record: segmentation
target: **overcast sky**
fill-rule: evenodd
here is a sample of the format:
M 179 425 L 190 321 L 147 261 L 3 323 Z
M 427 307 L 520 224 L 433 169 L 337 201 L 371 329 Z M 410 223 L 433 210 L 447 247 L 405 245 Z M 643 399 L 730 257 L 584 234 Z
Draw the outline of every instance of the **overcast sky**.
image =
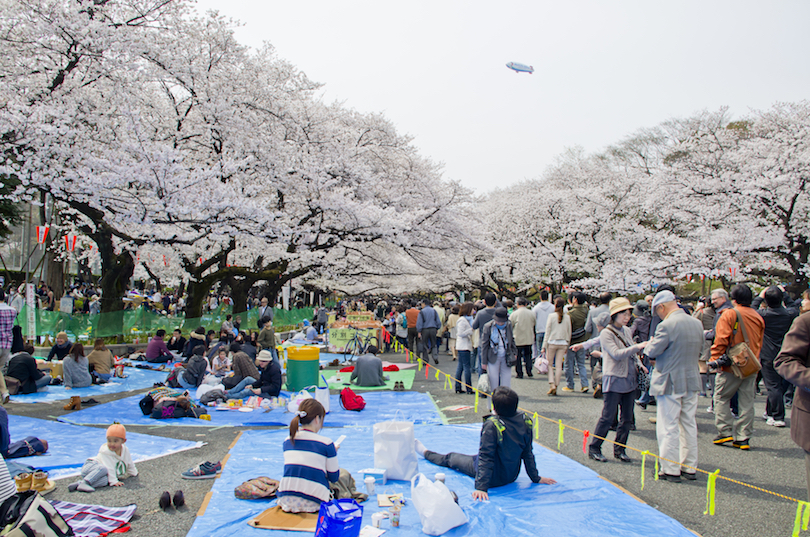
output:
M 518 2 L 464 1 L 354 1 L 198 0 L 199 10 L 215 10 L 244 24 L 235 31 L 240 42 L 255 47 L 270 41 L 280 56 L 294 64 L 316 82 L 324 83 L 323 100 L 338 101 L 363 112 L 382 112 L 402 133 L 411 135 L 421 154 L 443 164 L 445 176 L 481 192 L 541 175 L 565 148 L 579 145 L 589 152 L 595 152 L 643 127 L 649 127 L 667 119 L 728 106 L 735 117 L 785 101 L 805 100 L 810 86 L 810 1 L 591 1 L 567 0 Z M 535 74 L 515 73 L 504 66 L 510 61 L 534 66 Z

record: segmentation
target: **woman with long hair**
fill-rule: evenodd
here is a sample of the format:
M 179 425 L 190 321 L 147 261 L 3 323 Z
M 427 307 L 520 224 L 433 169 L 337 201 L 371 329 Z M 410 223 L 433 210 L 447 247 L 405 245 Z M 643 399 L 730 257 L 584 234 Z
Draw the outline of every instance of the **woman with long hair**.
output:
M 571 339 L 572 330 L 570 317 L 565 310 L 565 300 L 558 296 L 554 301 L 555 313 L 548 315 L 542 347 L 542 351 L 546 353 L 548 364 L 549 388 L 548 395 L 555 396 L 562 377 L 564 361 Z
M 290 437 L 283 442 L 284 458 L 284 471 L 277 494 L 279 506 L 286 512 L 318 512 L 322 503 L 330 500 L 330 484 L 339 481 L 339 469 L 337 457 L 337 447 L 331 439 L 317 434 L 323 426 L 325 411 L 323 407 L 317 400 L 310 398 L 301 402 L 296 415 L 289 425 Z
M 83 345 L 77 342 L 73 344 L 68 355 L 64 359 L 62 363 L 63 367 L 63 376 L 64 384 L 67 389 L 89 387 L 92 383 L 92 378 L 89 371 L 89 364 L 88 359 L 85 355 Z

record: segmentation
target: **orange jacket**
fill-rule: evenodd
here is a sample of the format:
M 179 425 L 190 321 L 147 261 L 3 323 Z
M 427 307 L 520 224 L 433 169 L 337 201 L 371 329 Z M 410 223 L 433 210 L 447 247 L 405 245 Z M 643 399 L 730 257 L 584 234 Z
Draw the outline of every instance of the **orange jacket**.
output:
M 416 308 L 411 308 L 407 310 L 406 309 L 405 313 L 407 320 L 408 328 L 416 328 L 417 324 L 417 321 L 420 310 Z
M 711 350 L 712 361 L 720 358 L 728 348 L 745 341 L 741 327 L 738 328 L 737 333 L 732 336 L 733 329 L 737 322 L 737 317 L 735 309 L 740 312 L 748 337 L 748 344 L 755 356 L 759 357 L 762 346 L 764 330 L 764 322 L 761 316 L 752 308 L 738 305 L 733 308 L 726 309 L 718 320 L 715 328 L 716 334 Z M 722 370 L 729 370 L 725 366 Z

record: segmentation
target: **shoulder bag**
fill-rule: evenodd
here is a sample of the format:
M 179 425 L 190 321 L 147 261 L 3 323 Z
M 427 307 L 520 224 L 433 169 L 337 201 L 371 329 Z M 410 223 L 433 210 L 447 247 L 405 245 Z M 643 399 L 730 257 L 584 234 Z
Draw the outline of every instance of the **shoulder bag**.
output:
M 744 340 L 744 342 L 739 343 L 727 349 L 726 353 L 732 361 L 731 369 L 735 376 L 742 379 L 758 373 L 761 369 L 761 364 L 759 360 L 750 348 L 747 332 L 741 314 L 737 308 L 733 308 L 737 317 L 737 321 L 732 332 L 732 341 L 737 331 L 737 325 L 741 328 Z

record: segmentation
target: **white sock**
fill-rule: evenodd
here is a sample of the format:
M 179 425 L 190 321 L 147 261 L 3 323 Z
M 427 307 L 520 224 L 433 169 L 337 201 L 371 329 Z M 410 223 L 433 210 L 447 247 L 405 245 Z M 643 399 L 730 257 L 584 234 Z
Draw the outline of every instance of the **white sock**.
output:
M 419 455 L 424 457 L 426 450 L 425 446 L 417 439 L 415 439 L 414 444 L 415 450 Z

